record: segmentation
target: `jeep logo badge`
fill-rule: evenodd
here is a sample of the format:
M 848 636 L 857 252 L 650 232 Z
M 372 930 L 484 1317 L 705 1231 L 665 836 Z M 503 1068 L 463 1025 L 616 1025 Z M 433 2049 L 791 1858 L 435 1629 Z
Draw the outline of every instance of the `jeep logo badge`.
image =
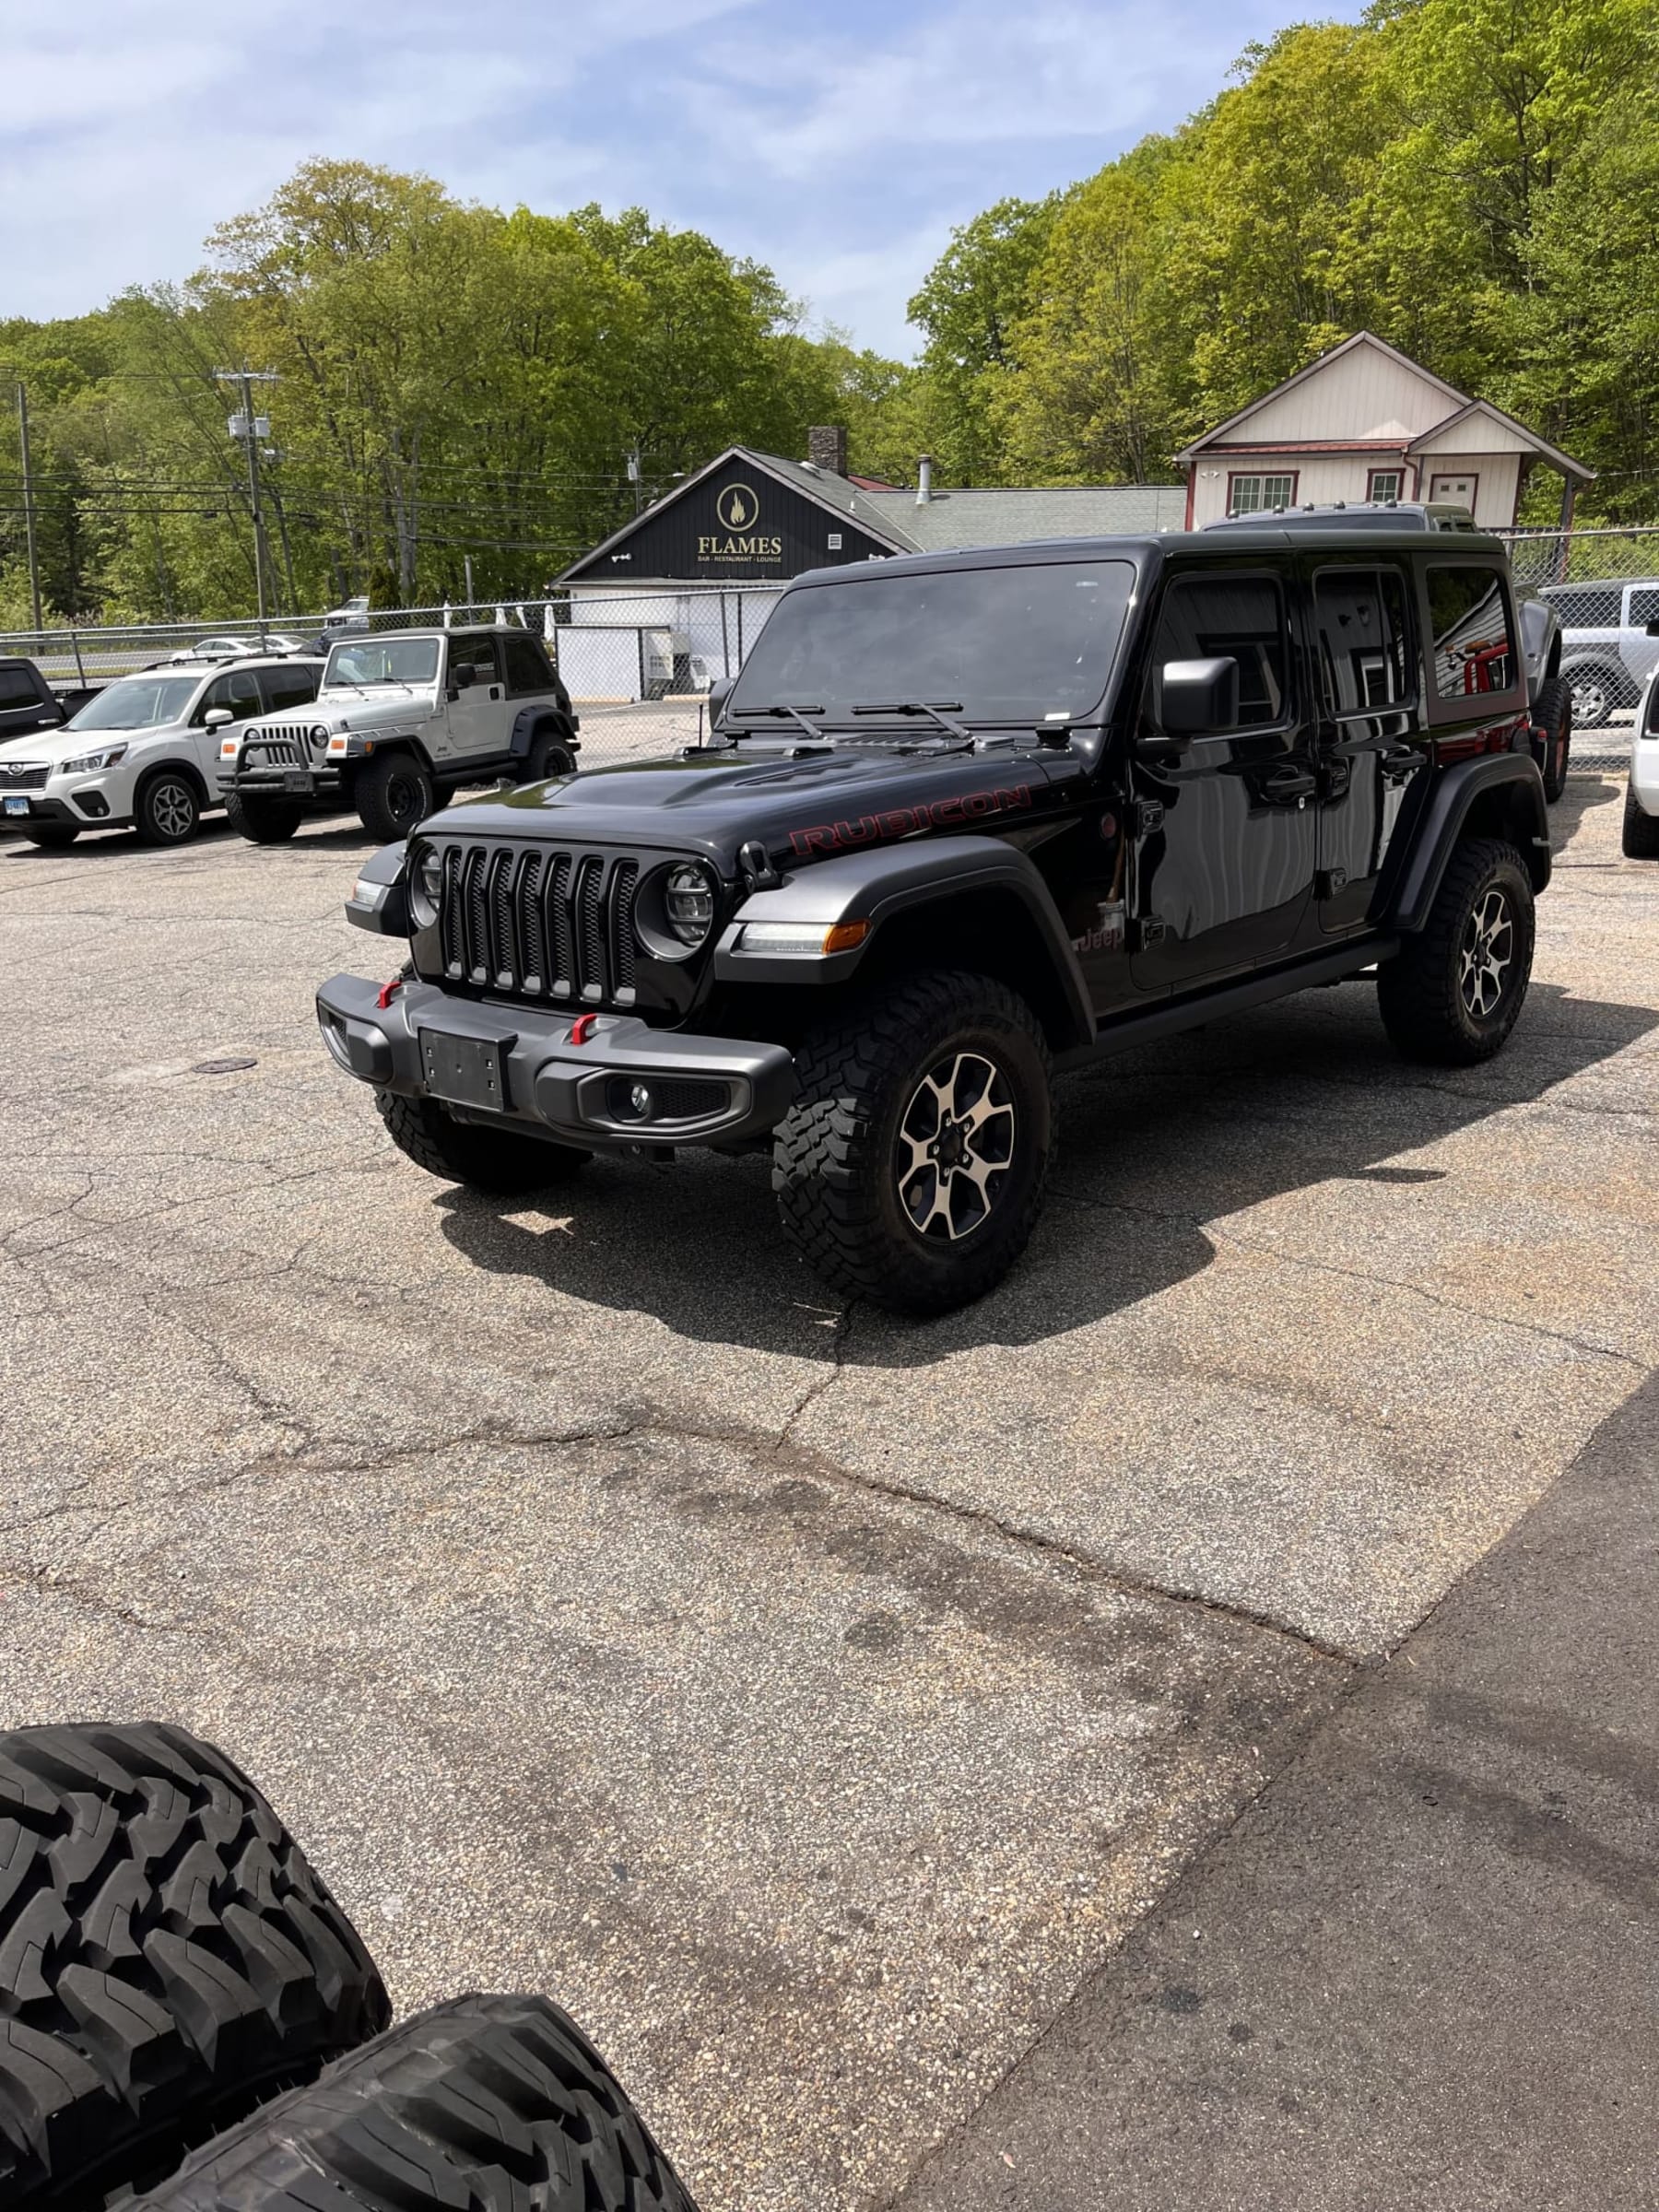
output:
M 716 504 L 716 513 L 723 526 L 735 535 L 751 530 L 759 513 L 759 500 L 753 490 L 745 484 L 735 484 L 726 488 L 719 496 Z

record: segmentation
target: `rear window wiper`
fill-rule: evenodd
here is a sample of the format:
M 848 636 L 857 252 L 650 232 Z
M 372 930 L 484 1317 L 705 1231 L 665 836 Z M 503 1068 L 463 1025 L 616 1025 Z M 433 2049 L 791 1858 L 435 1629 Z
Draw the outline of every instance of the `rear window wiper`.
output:
M 821 705 L 810 704 L 803 707 L 786 704 L 780 704 L 762 709 L 748 709 L 740 711 L 737 719 L 792 718 L 816 740 L 828 743 L 827 732 L 808 717 L 823 713 L 825 710 Z
M 900 702 L 858 704 L 850 711 L 855 716 L 925 715 L 956 736 L 970 743 L 973 742 L 973 734 L 966 725 L 952 718 L 962 712 L 961 702 L 949 700 L 938 701 L 917 700 Z

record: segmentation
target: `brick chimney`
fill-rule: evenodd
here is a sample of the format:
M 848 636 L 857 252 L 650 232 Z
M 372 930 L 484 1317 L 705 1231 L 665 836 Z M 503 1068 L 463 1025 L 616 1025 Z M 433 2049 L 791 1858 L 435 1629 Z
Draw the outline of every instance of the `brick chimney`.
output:
M 822 472 L 845 477 L 848 472 L 847 431 L 842 426 L 817 426 L 809 429 L 807 459 Z

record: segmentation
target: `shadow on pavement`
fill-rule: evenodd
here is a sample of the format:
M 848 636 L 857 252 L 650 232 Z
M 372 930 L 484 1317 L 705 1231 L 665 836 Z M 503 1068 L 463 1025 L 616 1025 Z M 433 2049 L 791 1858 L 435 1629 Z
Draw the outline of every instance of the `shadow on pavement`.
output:
M 674 1163 L 596 1160 L 576 1183 L 535 1200 L 499 1200 L 452 1188 L 436 1194 L 445 1237 L 480 1269 L 526 1277 L 594 1306 L 653 1314 L 680 1336 L 878 1367 L 923 1366 L 973 1346 L 1034 1344 L 1096 1322 L 1202 1272 L 1215 1255 L 1205 1223 L 1320 1182 L 1360 1182 L 1402 1192 L 1442 1179 L 1445 1170 L 1398 1163 L 1398 1156 L 1437 1142 L 1510 1107 L 1526 1104 L 1651 1032 L 1659 1012 L 1578 998 L 1556 986 L 1536 985 L 1508 1051 L 1482 1067 L 1460 1071 L 1409 1066 L 1394 1056 L 1361 984 L 1312 994 L 1103 1064 L 1061 1085 L 1061 1142 L 1045 1215 L 1025 1259 L 992 1296 L 957 1313 L 925 1324 L 864 1310 L 839 1338 L 831 1324 L 841 1305 L 785 1246 L 775 1217 L 766 1160 L 689 1154 Z

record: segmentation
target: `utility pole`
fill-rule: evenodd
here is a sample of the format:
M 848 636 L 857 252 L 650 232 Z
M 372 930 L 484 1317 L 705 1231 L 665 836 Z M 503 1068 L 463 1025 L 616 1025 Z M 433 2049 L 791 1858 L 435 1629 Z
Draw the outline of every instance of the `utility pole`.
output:
M 244 441 L 253 525 L 258 620 L 263 627 L 268 615 L 265 581 L 266 559 L 258 464 L 258 439 L 268 430 L 268 419 L 262 432 L 253 410 L 252 386 L 255 383 L 274 383 L 281 380 L 276 372 L 253 372 L 244 364 L 241 370 L 213 371 L 216 380 L 240 385 L 241 405 L 240 416 L 232 417 L 229 427 L 232 436 L 240 436 Z
M 26 387 L 20 379 L 16 385 L 27 545 L 27 555 L 30 586 L 33 627 L 38 633 L 42 627 L 42 611 L 38 565 Z

